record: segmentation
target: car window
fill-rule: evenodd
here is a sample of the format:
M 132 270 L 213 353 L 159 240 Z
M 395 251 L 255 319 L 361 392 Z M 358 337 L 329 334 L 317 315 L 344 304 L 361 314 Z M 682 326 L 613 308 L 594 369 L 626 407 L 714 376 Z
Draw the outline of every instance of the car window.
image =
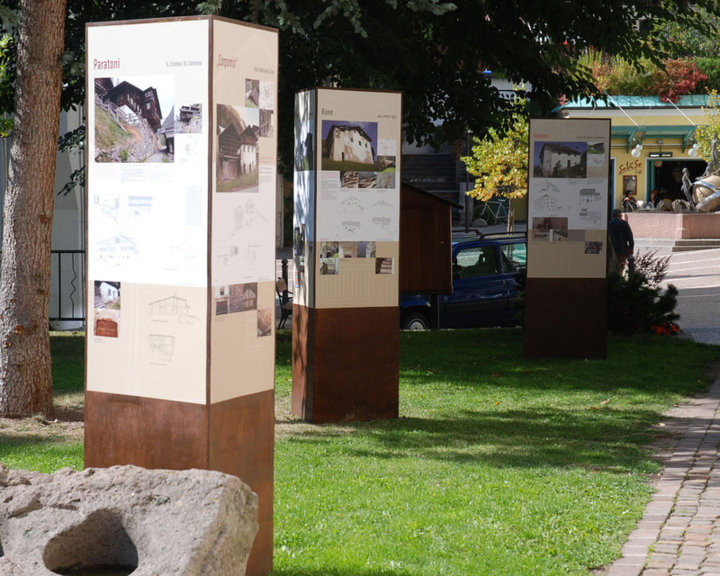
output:
M 484 247 L 473 247 L 459 250 L 454 265 L 454 273 L 456 277 L 461 278 L 493 274 L 498 274 L 498 269 L 494 246 L 486 246 Z
M 526 268 L 526 245 L 522 242 L 517 242 L 519 243 L 508 244 L 501 246 L 503 267 L 505 272 L 510 272 L 518 270 L 522 270 Z

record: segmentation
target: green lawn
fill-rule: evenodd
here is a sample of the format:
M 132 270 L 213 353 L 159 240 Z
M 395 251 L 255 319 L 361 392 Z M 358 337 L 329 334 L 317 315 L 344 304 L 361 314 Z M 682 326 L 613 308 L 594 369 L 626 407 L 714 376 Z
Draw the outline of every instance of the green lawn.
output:
M 400 419 L 393 421 L 314 426 L 300 423 L 279 425 L 276 448 L 275 576 L 525 575 L 584 574 L 615 559 L 651 496 L 650 476 L 661 469 L 650 453 L 659 414 L 684 397 L 707 389 L 711 374 L 706 366 L 720 359 L 720 348 L 700 345 L 667 336 L 610 340 L 608 360 L 533 360 L 522 357 L 523 337 L 519 330 L 479 330 L 475 331 L 403 333 L 401 338 Z M 277 395 L 280 402 L 290 393 L 290 345 L 281 337 L 278 344 Z
M 401 333 L 399 420 L 317 426 L 298 421 L 288 414 L 290 390 L 290 334 L 278 334 L 276 381 L 278 416 L 275 470 L 275 576 L 584 575 L 614 560 L 652 495 L 651 479 L 662 467 L 652 456 L 651 445 L 660 433 L 655 426 L 665 410 L 689 396 L 706 391 L 720 367 L 720 349 L 672 337 L 609 338 L 608 360 L 556 360 L 524 358 L 522 331 L 513 329 Z M 82 462 L 82 443 L 66 444 L 38 437 L 28 441 L 10 443 L 0 428 L 0 459 L 15 468 L 54 469 Z M 56 395 L 73 397 L 82 389 L 82 336 L 53 337 Z

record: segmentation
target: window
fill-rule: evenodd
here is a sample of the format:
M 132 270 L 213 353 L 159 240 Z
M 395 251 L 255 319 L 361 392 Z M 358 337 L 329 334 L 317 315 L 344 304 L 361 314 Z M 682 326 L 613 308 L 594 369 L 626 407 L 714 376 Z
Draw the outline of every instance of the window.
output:
M 510 272 L 526 269 L 526 245 L 521 242 L 512 244 L 508 244 L 501 247 L 501 257 L 503 264 L 503 272 Z
M 465 278 L 483 275 L 498 274 L 498 268 L 495 248 L 490 246 L 483 247 L 474 247 L 465 249 L 458 252 L 453 268 L 455 278 Z

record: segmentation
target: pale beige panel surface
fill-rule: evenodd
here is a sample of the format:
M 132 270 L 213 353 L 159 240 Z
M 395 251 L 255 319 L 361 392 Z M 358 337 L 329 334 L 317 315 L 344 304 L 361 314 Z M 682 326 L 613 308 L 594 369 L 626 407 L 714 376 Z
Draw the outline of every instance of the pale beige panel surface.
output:
M 213 314 L 211 322 L 211 383 L 210 402 L 215 403 L 234 398 L 274 389 L 275 317 L 275 298 L 274 283 L 270 282 L 257 283 L 257 309 L 253 309 L 225 314 Z
M 376 256 L 371 258 L 336 258 L 336 274 L 322 273 L 323 258 L 316 260 L 316 308 L 384 307 L 398 305 L 398 272 L 399 242 L 377 242 L 376 247 Z
M 96 319 L 104 314 L 102 310 L 95 310 L 92 300 L 92 323 L 88 333 L 87 390 L 201 404 L 206 403 L 206 299 L 207 289 L 201 288 L 122 283 L 120 287 L 121 302 L 117 338 L 98 335 Z
M 606 274 L 606 264 L 605 231 L 579 231 L 571 236 L 584 235 L 585 240 L 567 240 L 551 242 L 528 239 L 528 268 L 527 273 L 529 277 L 546 278 L 603 278 Z

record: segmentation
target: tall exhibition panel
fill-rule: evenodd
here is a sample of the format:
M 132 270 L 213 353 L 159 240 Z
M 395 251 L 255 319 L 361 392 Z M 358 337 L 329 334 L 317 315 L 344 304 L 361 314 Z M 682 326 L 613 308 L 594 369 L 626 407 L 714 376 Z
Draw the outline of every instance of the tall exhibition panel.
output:
M 525 350 L 528 355 L 539 356 L 601 358 L 606 357 L 607 309 L 607 231 L 609 196 L 610 154 L 610 119 L 571 120 L 565 119 L 531 119 L 529 129 L 528 254 L 525 312 Z
M 278 36 L 275 30 L 214 17 L 92 24 L 87 26 L 87 265 L 88 271 L 85 465 L 99 467 L 122 464 L 171 469 L 204 468 L 240 476 L 258 495 L 260 528 L 250 559 L 247 574 L 267 574 L 272 566 L 274 395 L 275 232 L 274 227 L 277 151 Z
M 350 419 L 393 418 L 398 413 L 399 334 L 398 282 L 401 140 L 401 93 L 395 92 L 361 91 L 319 88 L 296 94 L 295 107 L 294 225 L 293 376 L 292 410 L 295 414 L 315 422 Z

